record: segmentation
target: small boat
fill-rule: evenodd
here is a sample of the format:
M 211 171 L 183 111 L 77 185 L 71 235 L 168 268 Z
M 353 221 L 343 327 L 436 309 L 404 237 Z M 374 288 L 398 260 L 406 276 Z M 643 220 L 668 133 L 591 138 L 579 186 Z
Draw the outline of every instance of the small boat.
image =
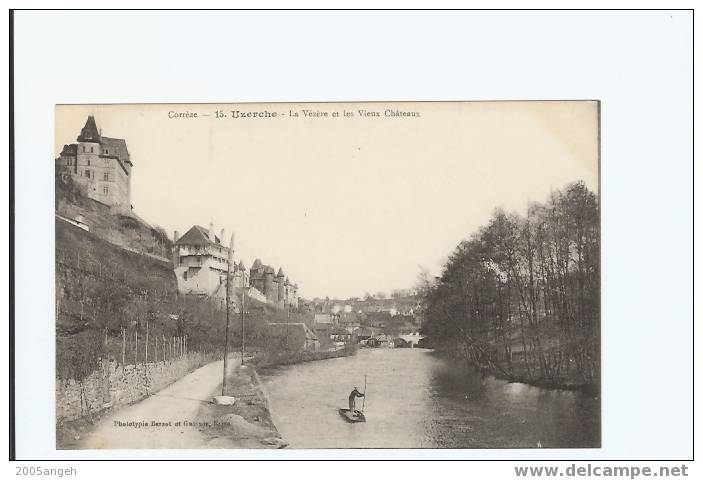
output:
M 366 422 L 365 416 L 362 412 L 358 411 L 354 413 L 347 409 L 339 409 L 339 413 L 347 422 L 351 423 L 355 423 Z

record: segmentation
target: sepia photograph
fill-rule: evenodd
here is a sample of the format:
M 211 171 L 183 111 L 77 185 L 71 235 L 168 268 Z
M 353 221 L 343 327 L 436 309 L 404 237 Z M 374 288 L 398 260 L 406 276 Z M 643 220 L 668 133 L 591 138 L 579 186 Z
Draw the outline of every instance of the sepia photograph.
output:
M 56 448 L 62 450 L 129 449 L 568 449 L 601 447 L 601 299 L 599 158 L 600 104 L 595 100 L 533 101 L 183 104 L 62 104 L 55 107 L 55 366 Z

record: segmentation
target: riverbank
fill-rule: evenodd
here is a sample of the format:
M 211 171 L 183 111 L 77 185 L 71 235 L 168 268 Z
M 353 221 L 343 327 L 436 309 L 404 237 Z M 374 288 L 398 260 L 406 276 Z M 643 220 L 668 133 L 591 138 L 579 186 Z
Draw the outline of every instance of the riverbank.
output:
M 598 385 L 584 382 L 579 382 L 572 378 L 563 377 L 556 381 L 550 381 L 539 378 L 534 378 L 529 376 L 520 363 L 512 372 L 508 372 L 506 365 L 500 365 L 500 369 L 495 363 L 491 366 L 483 366 L 477 363 L 473 363 L 460 356 L 454 356 L 446 352 L 434 349 L 432 353 L 440 358 L 451 361 L 461 361 L 481 375 L 489 375 L 494 378 L 506 381 L 510 383 L 519 383 L 551 390 L 574 391 L 588 394 L 597 395 L 599 391 Z
M 353 344 L 349 344 L 344 347 L 336 350 L 296 351 L 261 352 L 254 357 L 250 363 L 260 368 L 266 368 L 285 365 L 290 365 L 328 359 L 344 357 L 355 355 L 359 349 L 357 345 Z
M 286 448 L 288 444 L 278 431 L 272 417 L 270 403 L 257 372 L 257 368 L 264 369 L 284 365 L 291 365 L 354 355 L 358 349 L 354 344 L 338 350 L 283 352 L 261 352 L 246 360 L 246 365 L 239 365 L 228 374 L 224 395 L 234 397 L 234 404 L 229 406 L 212 404 L 204 405 L 199 409 L 198 418 L 206 425 L 199 430 L 206 436 L 209 448 Z M 216 396 L 223 392 L 215 392 Z
M 282 438 L 273 422 L 270 412 L 270 406 L 255 368 L 250 365 L 237 365 L 228 374 L 224 395 L 234 397 L 234 405 L 218 405 L 211 403 L 201 406 L 197 415 L 198 420 L 202 425 L 199 430 L 205 438 L 208 448 L 284 448 L 288 445 Z M 221 391 L 213 392 L 213 396 L 220 395 Z
M 221 394 L 222 360 L 215 361 L 185 376 L 172 384 L 137 401 L 119 408 L 112 407 L 74 420 L 58 422 L 56 428 L 56 444 L 58 449 L 113 448 L 285 448 L 287 444 L 278 431 L 272 419 L 270 404 L 256 370 L 281 365 L 289 365 L 354 355 L 358 349 L 353 347 L 332 351 L 282 352 L 274 354 L 258 353 L 252 357 L 246 357 L 244 367 L 238 354 L 230 357 L 225 394 L 234 398 L 234 405 L 215 405 L 211 398 Z

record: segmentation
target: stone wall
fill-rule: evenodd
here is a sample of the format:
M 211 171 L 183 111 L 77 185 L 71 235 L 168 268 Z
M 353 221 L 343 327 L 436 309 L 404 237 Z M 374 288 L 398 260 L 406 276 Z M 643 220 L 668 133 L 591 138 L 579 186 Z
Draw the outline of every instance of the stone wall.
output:
M 101 364 L 97 370 L 81 381 L 56 379 L 56 408 L 57 422 L 72 420 L 99 412 L 104 409 L 126 405 L 141 399 L 160 390 L 194 370 L 214 360 L 213 356 L 196 353 L 192 353 L 171 361 L 122 366 L 113 361 Z

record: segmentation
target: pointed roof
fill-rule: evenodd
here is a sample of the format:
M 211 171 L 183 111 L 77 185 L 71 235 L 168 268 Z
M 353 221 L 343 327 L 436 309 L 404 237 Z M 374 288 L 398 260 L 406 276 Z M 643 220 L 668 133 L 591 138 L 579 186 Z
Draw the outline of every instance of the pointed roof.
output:
M 64 144 L 62 151 L 61 150 L 61 155 L 76 156 L 77 152 L 77 144 L 69 144 L 71 145 Z
M 243 271 L 245 270 L 245 266 L 243 260 L 240 260 L 239 264 L 238 266 L 239 270 Z
M 176 245 L 208 245 L 212 243 L 219 243 L 220 240 L 216 235 L 214 239 L 210 239 L 209 231 L 203 227 L 198 225 L 195 225 L 176 241 Z
M 129 152 L 127 148 L 126 141 L 123 139 L 112 138 L 103 136 L 101 139 L 101 143 L 106 151 L 108 156 L 114 156 L 124 163 L 128 163 L 132 165 Z
M 84 127 L 82 129 L 80 134 L 77 138 L 77 141 L 82 142 L 100 142 L 101 138 L 93 115 L 88 116 L 88 117 Z
M 258 257 L 254 262 L 252 266 L 252 269 L 257 269 L 261 267 L 262 267 L 262 263 L 260 259 Z
M 279 270 L 276 276 L 279 277 L 283 277 L 285 276 L 283 272 L 282 268 L 279 268 Z

